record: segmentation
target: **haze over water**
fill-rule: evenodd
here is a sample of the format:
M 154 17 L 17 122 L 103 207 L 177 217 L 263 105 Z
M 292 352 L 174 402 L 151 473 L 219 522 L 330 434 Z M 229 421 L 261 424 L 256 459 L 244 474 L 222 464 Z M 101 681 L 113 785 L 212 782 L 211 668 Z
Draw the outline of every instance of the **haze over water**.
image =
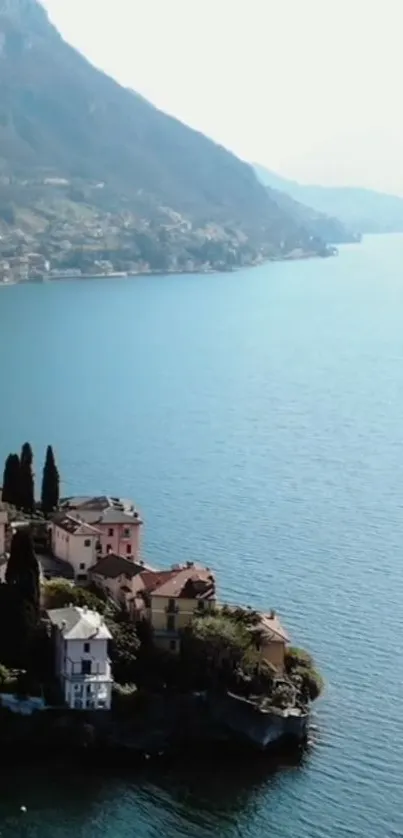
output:
M 403 236 L 369 238 L 360 245 L 342 248 L 339 258 L 274 264 L 232 275 L 159 277 L 22 286 L 0 289 L 1 458 L 28 438 L 36 451 L 38 473 L 46 443 L 54 443 L 65 483 L 64 492 L 107 492 L 134 497 L 145 517 L 145 555 L 158 565 L 195 558 L 216 569 L 222 599 L 279 610 L 295 642 L 310 647 L 327 679 L 327 691 L 315 710 L 315 744 L 301 766 L 272 773 L 260 763 L 192 764 L 164 771 L 149 763 L 142 769 L 95 773 L 84 766 L 3 766 L 0 818 L 1 838 L 172 836 L 267 838 L 382 838 L 402 835 L 403 724 L 402 604 L 403 600 L 403 329 Z

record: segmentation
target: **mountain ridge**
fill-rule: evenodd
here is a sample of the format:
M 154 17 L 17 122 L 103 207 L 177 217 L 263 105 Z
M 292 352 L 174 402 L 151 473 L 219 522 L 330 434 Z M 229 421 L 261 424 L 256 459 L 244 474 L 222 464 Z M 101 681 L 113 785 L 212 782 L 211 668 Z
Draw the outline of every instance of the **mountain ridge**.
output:
M 312 207 L 319 212 L 337 217 L 344 224 L 356 233 L 368 233 L 399 232 L 403 231 L 403 197 L 363 187 L 351 187 L 347 186 L 333 187 L 311 184 L 303 184 L 278 174 L 257 163 L 252 163 L 254 170 L 261 183 L 272 189 L 278 189 L 290 196 L 294 200 L 299 201 Z
M 18 229 L 28 240 L 17 248 L 17 256 L 24 256 L 24 247 L 41 252 L 47 260 L 64 270 L 91 270 L 101 262 L 123 270 L 145 269 L 230 268 L 295 253 L 328 255 L 323 238 L 316 237 L 259 182 L 252 167 L 216 143 L 125 88 L 91 64 L 62 38 L 37 0 L 0 0 L 0 233 Z M 14 252 L 6 237 L 2 255 Z

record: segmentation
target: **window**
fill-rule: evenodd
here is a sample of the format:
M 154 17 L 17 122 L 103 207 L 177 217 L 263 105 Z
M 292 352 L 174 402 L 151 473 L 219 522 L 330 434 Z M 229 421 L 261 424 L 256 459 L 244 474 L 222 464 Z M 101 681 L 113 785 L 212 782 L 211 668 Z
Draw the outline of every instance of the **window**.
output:
M 199 611 L 203 611 L 205 607 L 205 602 L 203 600 L 199 600 L 197 606 Z
M 133 554 L 132 553 L 132 549 L 131 544 L 127 544 L 126 547 L 126 553 L 129 555 Z
M 175 600 L 174 598 L 170 598 L 168 602 L 168 611 L 173 612 L 175 609 Z
M 167 618 L 167 631 L 170 632 L 174 632 L 175 630 L 175 618 L 173 615 L 169 615 Z
M 85 654 L 89 654 L 90 653 L 90 649 L 91 647 L 89 642 L 85 642 L 84 645 L 84 652 Z
M 176 642 L 175 640 L 171 640 L 170 643 L 170 651 L 176 652 Z
M 111 553 L 112 551 L 112 546 L 109 544 L 107 544 L 106 551 L 107 553 Z
M 113 537 L 114 533 L 114 529 L 113 528 L 109 528 L 108 531 L 108 537 Z
M 86 548 L 91 547 L 91 539 L 85 539 L 84 541 L 84 545 Z
M 130 538 L 131 536 L 131 531 L 130 527 L 124 527 L 123 530 L 123 538 Z
M 80 563 L 79 568 L 81 570 L 85 570 L 86 566 L 85 563 Z
M 82 660 L 81 663 L 81 674 L 84 675 L 90 675 L 91 673 L 92 662 L 89 660 Z

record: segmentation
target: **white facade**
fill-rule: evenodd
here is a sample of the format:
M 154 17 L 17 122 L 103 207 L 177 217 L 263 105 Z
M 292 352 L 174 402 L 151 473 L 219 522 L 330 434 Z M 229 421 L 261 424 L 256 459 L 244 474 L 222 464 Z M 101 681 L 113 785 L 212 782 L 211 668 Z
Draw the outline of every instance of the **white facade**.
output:
M 6 528 L 8 521 L 8 514 L 6 510 L 0 508 L 0 557 L 5 553 L 5 538 Z
M 8 563 L 8 558 L 5 556 L 1 557 L 0 555 L 0 584 L 4 584 L 6 581 L 6 575 Z
M 100 533 L 98 529 L 75 519 L 70 516 L 65 516 L 61 519 L 56 519 L 52 524 L 52 551 L 56 558 L 66 562 L 73 568 L 76 581 L 86 581 L 88 577 L 88 569 L 97 562 Z
M 56 674 L 61 684 L 65 702 L 72 710 L 110 710 L 111 706 L 113 681 L 108 651 L 108 645 L 111 635 L 104 622 L 103 617 L 96 612 L 87 609 L 69 606 L 71 607 L 49 611 L 48 615 L 53 627 L 55 642 L 55 662 Z

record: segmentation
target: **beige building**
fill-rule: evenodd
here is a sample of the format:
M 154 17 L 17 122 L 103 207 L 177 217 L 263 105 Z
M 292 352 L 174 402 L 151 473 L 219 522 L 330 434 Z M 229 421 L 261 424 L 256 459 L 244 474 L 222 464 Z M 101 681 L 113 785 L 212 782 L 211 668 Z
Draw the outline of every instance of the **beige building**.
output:
M 117 604 L 131 612 L 133 608 L 133 603 L 136 596 L 144 587 L 141 576 L 146 567 L 143 562 L 135 562 L 124 557 L 113 553 L 109 553 L 101 558 L 90 570 L 90 579 L 104 594 L 110 598 Z
M 205 611 L 214 607 L 216 603 L 216 594 L 215 577 L 210 570 L 188 562 L 186 566 L 174 566 L 171 570 L 163 571 L 143 571 L 140 576 L 144 589 L 136 598 L 137 617 L 148 619 L 152 627 L 156 644 L 165 649 L 174 652 L 179 651 L 180 631 L 189 625 L 195 613 Z
M 51 532 L 52 551 L 56 558 L 67 563 L 73 568 L 76 581 L 83 582 L 88 581 L 88 571 L 96 562 L 99 550 L 99 530 L 88 524 L 69 515 L 60 515 L 55 517 L 52 523 Z
M 278 616 L 274 610 L 267 614 L 261 614 L 261 619 L 255 630 L 257 634 L 257 646 L 262 659 L 276 668 L 281 671 L 284 669 L 285 652 L 289 639 L 288 635 L 282 625 Z
M 162 648 L 175 652 L 179 650 L 180 631 L 190 624 L 194 614 L 213 608 L 216 603 L 215 578 L 210 570 L 189 562 L 184 566 L 177 565 L 168 570 L 155 570 L 141 562 L 133 562 L 115 554 L 110 554 L 101 558 L 90 570 L 90 577 L 94 584 L 118 604 L 126 608 L 135 622 L 146 621 L 151 625 L 156 644 Z

